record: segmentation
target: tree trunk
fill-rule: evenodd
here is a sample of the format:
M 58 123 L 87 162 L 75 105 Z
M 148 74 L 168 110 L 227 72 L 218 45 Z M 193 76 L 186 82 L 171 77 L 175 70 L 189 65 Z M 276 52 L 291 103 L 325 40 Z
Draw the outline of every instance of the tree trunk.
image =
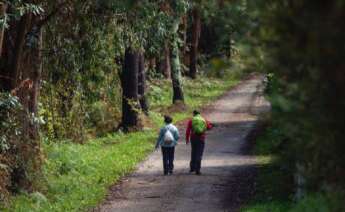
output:
M 164 67 L 163 71 L 163 75 L 164 75 L 166 79 L 170 79 L 171 77 L 171 72 L 172 70 L 170 58 L 171 56 L 169 45 L 169 43 L 167 42 L 165 42 L 164 51 L 164 61 L 163 66 L 164 64 L 163 69 Z
M 218 5 L 219 9 L 222 9 L 225 5 L 225 0 L 218 0 Z
M 1 26 L 0 39 L 0 59 L 2 55 L 3 40 L 4 38 L 5 26 L 6 21 L 7 23 L 6 16 L 7 4 L 5 3 L 0 3 L 0 15 L 4 22 L 2 28 Z
M 184 97 L 181 80 L 181 67 L 179 54 L 178 35 L 179 21 L 176 20 L 173 27 L 173 31 L 175 35 L 172 41 L 171 63 L 171 74 L 173 90 L 173 103 L 184 102 Z
M 191 45 L 190 64 L 190 71 L 189 76 L 193 79 L 195 79 L 197 74 L 197 69 L 198 49 L 199 41 L 201 29 L 201 20 L 200 13 L 198 9 L 199 8 L 194 8 L 192 13 L 193 15 L 192 37 Z
M 156 64 L 157 73 L 161 73 L 165 78 L 166 79 L 170 79 L 171 77 L 171 63 L 170 58 L 171 60 L 171 55 L 169 45 L 170 44 L 166 41 L 164 45 L 164 50 L 163 48 L 164 53 L 163 55 L 159 55 L 157 59 L 157 66 Z
M 21 114 L 22 124 L 18 129 L 22 129 L 21 135 L 17 138 L 20 144 L 15 147 L 16 156 L 16 166 L 12 171 L 12 185 L 19 188 L 31 191 L 33 188 L 33 181 L 37 175 L 41 173 L 40 170 L 42 160 L 40 147 L 38 123 L 32 120 L 37 116 L 42 64 L 42 57 L 41 53 L 42 47 L 42 32 L 41 27 L 38 27 L 39 18 L 28 14 L 21 17 L 20 20 L 12 20 L 10 23 L 10 28 L 5 32 L 2 58 L 3 62 L 0 72 L 1 76 L 1 91 L 9 92 L 18 97 L 23 109 L 23 113 Z
M 163 64 L 164 66 L 163 61 L 164 63 L 163 57 L 160 56 L 162 55 L 157 55 L 155 59 L 155 64 L 156 62 L 155 67 L 155 74 L 162 74 L 163 72 L 162 70 L 164 69 Z
M 229 35 L 229 44 L 227 52 L 227 56 L 229 60 L 232 59 L 232 37 L 233 36 Z
M 146 96 L 146 77 L 145 62 L 145 58 L 144 53 L 141 52 L 139 55 L 139 64 L 138 83 L 138 92 L 140 105 L 143 112 L 147 115 L 149 110 L 148 104 Z
M 122 99 L 122 126 L 125 131 L 129 131 L 138 127 L 138 82 L 139 60 L 139 54 L 133 51 L 132 49 L 128 48 L 125 53 L 123 68 L 121 75 L 121 82 L 123 94 Z
M 148 64 L 146 72 L 148 73 L 150 71 L 156 71 L 156 58 L 154 57 L 150 57 L 152 58 L 148 59 L 148 63 L 147 61 Z
M 185 58 L 187 54 L 188 45 L 187 41 L 188 35 L 187 37 L 188 29 L 188 12 L 185 16 L 184 15 L 182 19 L 183 35 L 183 44 L 182 53 L 183 61 L 185 61 Z

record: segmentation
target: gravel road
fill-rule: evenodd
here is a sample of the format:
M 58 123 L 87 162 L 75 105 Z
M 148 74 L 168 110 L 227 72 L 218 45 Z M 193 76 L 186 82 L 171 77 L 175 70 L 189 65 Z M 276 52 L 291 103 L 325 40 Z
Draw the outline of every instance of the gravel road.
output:
M 173 212 L 190 212 L 194 211 L 203 212 L 227 212 L 238 211 L 240 206 L 244 204 L 254 191 L 255 168 L 257 164 L 256 158 L 248 154 L 248 144 L 247 139 L 248 135 L 255 126 L 258 116 L 262 112 L 269 110 L 269 105 L 262 96 L 263 76 L 255 76 L 245 80 L 214 103 L 203 112 L 206 118 L 217 126 L 208 132 L 204 157 L 202 163 L 202 176 L 189 174 L 190 145 L 186 145 L 184 139 L 184 129 L 181 129 L 182 139 L 175 152 L 175 168 L 173 176 L 163 176 L 161 154 L 159 150 L 149 156 L 147 160 L 138 167 L 137 171 L 110 189 L 107 199 L 95 211 L 108 212 L 112 211 L 117 212 Z

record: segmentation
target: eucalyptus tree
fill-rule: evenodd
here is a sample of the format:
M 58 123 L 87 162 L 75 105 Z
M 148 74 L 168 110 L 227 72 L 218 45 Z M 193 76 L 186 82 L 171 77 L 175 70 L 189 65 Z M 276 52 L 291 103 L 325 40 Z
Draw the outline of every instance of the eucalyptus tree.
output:
M 7 20 L 7 13 L 6 15 L 7 7 L 7 3 L 5 2 L 0 2 L 0 14 L 2 22 L 2 24 L 0 34 L 0 56 L 2 52 L 2 50 L 4 34 L 6 26 Z
M 180 102 L 184 102 L 184 98 L 182 86 L 181 75 L 180 48 L 181 38 L 180 40 L 179 31 L 181 20 L 183 16 L 189 8 L 189 2 L 186 0 L 162 0 L 150 1 L 146 1 L 136 2 L 136 17 L 142 17 L 140 18 L 136 18 L 136 22 L 131 22 L 131 24 L 135 29 L 136 34 L 140 34 L 139 45 L 144 48 L 149 55 L 159 55 L 163 49 L 164 54 L 162 62 L 158 56 L 158 64 L 160 64 L 163 70 L 162 71 L 166 78 L 171 78 L 173 91 L 173 103 Z
M 190 13 L 192 24 L 190 32 L 190 42 L 189 75 L 192 79 L 196 78 L 198 70 L 198 59 L 200 47 L 204 50 L 204 55 L 213 56 L 210 54 L 215 54 L 222 57 L 225 53 L 230 58 L 233 47 L 232 45 L 236 33 L 243 35 L 245 31 L 249 28 L 247 24 L 248 20 L 246 8 L 246 0 L 238 0 L 234 1 L 220 0 L 216 1 L 212 0 L 191 0 L 192 8 Z
M 47 131 L 54 131 L 52 136 L 58 138 L 65 137 L 80 141 L 84 140 L 85 129 L 89 127 L 102 126 L 102 121 L 97 118 L 98 107 L 108 107 L 110 111 L 122 113 L 122 118 L 116 114 L 107 114 L 108 121 L 111 117 L 111 123 L 105 130 L 103 126 L 99 131 L 109 132 L 115 128 L 119 118 L 124 125 L 138 125 L 138 111 L 140 102 L 144 111 L 148 110 L 145 92 L 145 67 L 140 64 L 144 57 L 143 47 L 147 36 L 145 32 L 148 24 L 144 24 L 147 16 L 143 7 L 147 8 L 147 1 L 143 2 L 135 1 L 89 0 L 85 1 L 75 0 L 69 2 L 68 7 L 59 15 L 52 20 L 47 28 L 46 36 L 50 38 L 47 42 L 47 48 L 45 52 L 47 57 L 45 66 L 48 70 L 44 87 L 47 95 L 44 100 L 44 104 L 49 110 L 46 115 L 50 121 L 47 125 Z M 135 65 L 129 63 L 135 61 Z M 69 128 L 64 126 L 75 126 Z
M 197 66 L 198 52 L 199 40 L 201 33 L 201 20 L 200 3 L 202 2 L 193 2 L 192 17 L 192 30 L 190 55 L 189 70 L 189 76 L 194 79 L 196 78 L 197 72 Z
M 168 41 L 166 41 L 162 46 L 162 51 L 161 53 L 157 53 L 156 60 L 156 72 L 163 75 L 165 79 L 171 79 L 171 65 L 170 54 L 171 56 L 170 50 L 170 46 Z
M 171 14 L 171 35 L 170 39 L 171 51 L 171 71 L 172 71 L 171 75 L 173 90 L 173 103 L 184 102 L 184 95 L 182 85 L 181 76 L 181 72 L 180 49 L 180 38 L 178 32 L 181 23 L 181 19 L 188 9 L 190 4 L 184 0 L 170 0 Z
M 140 109 L 146 114 L 148 114 L 148 103 L 146 97 L 146 81 L 145 58 L 145 53 L 151 55 L 158 51 L 159 48 L 157 44 L 163 38 L 165 33 L 162 25 L 158 22 L 162 16 L 159 12 L 159 6 L 158 1 L 147 1 L 127 1 L 123 8 L 124 15 L 123 17 L 125 21 L 123 39 L 125 50 L 125 58 L 124 58 L 122 71 L 120 75 L 123 94 L 122 103 L 122 126 L 125 131 L 139 127 L 138 113 Z M 155 34 L 152 30 L 156 30 Z
M 188 76 L 194 79 L 197 77 L 198 67 L 199 46 L 201 37 L 203 32 L 202 28 L 204 27 L 214 19 L 215 19 L 217 15 L 219 16 L 223 15 L 219 11 L 227 10 L 229 8 L 225 8 L 225 5 L 228 5 L 230 1 L 220 0 L 216 1 L 212 0 L 191 0 L 191 8 L 189 21 L 191 19 L 190 39 L 189 68 Z M 205 39 L 207 45 L 211 46 L 214 39 L 212 36 Z M 231 16 L 227 16 L 228 22 L 231 22 Z M 226 29 L 227 23 L 221 23 L 225 25 L 222 27 Z M 218 34 L 226 34 L 226 32 L 221 32 Z M 237 4 L 234 0 L 231 4 Z M 210 25 L 209 27 L 215 27 Z
M 145 54 L 141 52 L 139 55 L 138 79 L 138 92 L 140 107 L 144 114 L 148 115 L 149 109 L 149 104 L 148 100 L 146 96 L 147 92 L 146 83 L 146 75 L 145 58 Z
M 1 91 L 9 93 L 18 98 L 23 109 L 20 116 L 21 124 L 19 136 L 8 141 L 11 151 L 18 151 L 18 155 L 14 157 L 16 161 L 10 167 L 13 173 L 11 181 L 13 185 L 26 189 L 31 189 L 32 181 L 28 178 L 35 168 L 39 169 L 40 159 L 40 146 L 37 122 L 34 121 L 37 114 L 39 92 L 42 63 L 41 51 L 42 47 L 42 26 L 45 20 L 39 14 L 44 11 L 38 4 L 43 2 L 39 1 L 28 2 L 16 1 L 13 2 L 8 2 L 6 13 L 7 23 L 2 22 L 8 26 L 4 32 L 1 60 L 0 75 L 0 81 Z
M 123 64 L 123 68 L 120 77 L 121 81 L 122 93 L 122 119 L 121 126 L 126 132 L 138 126 L 138 109 L 139 111 L 138 103 L 139 105 L 138 98 L 138 83 L 139 61 L 139 53 L 130 48 L 126 48 Z
M 130 1 L 126 6 L 126 27 L 126 33 L 124 37 L 125 49 L 125 59 L 121 75 L 123 94 L 123 100 L 122 127 L 126 130 L 138 126 L 138 109 L 141 108 L 147 113 L 147 101 L 145 98 L 145 80 L 143 55 L 142 48 L 146 49 L 146 53 L 151 54 L 157 54 L 162 44 L 167 48 L 171 47 L 171 54 L 169 59 L 171 60 L 171 76 L 173 91 L 173 103 L 184 101 L 181 78 L 180 49 L 180 39 L 178 33 L 182 15 L 187 11 L 188 6 L 187 2 L 182 0 L 174 1 L 150 1 Z M 166 41 L 167 39 L 169 43 L 167 47 Z
M 201 8 L 200 8 L 202 24 L 201 35 L 199 42 L 199 52 L 207 56 L 206 58 L 219 57 L 227 56 L 227 59 L 231 59 L 232 54 L 235 48 L 234 43 L 246 37 L 257 21 L 253 20 L 253 17 L 250 16 L 251 11 L 249 11 L 247 0 L 224 0 L 214 1 L 204 0 Z
M 156 26 L 151 28 L 153 30 L 151 36 L 152 39 L 150 39 L 151 43 L 149 48 L 155 47 L 155 51 L 153 51 L 156 58 L 156 72 L 161 74 L 167 79 L 171 79 L 171 37 L 172 33 L 171 28 L 173 18 L 172 15 L 172 9 L 169 0 L 164 0 L 159 2 L 159 14 L 156 20 L 157 20 Z
M 102 97 L 108 100 L 108 93 L 104 89 L 105 85 L 116 84 L 112 78 L 115 65 L 114 58 L 109 56 L 113 46 L 109 38 L 112 32 L 109 27 L 113 20 L 108 9 L 101 4 L 101 1 L 89 0 L 82 1 L 78 0 L 66 0 L 60 1 L 50 0 L 46 2 L 51 8 L 55 3 L 60 8 L 58 13 L 51 17 L 45 28 L 44 35 L 45 43 L 43 51 L 43 64 L 44 70 L 42 88 L 42 94 L 41 103 L 43 107 L 40 114 L 45 118 L 45 123 L 42 127 L 42 133 L 46 136 L 52 139 L 72 139 L 73 141 L 82 142 L 85 137 L 86 127 L 93 126 L 91 122 L 86 126 L 88 117 L 92 114 L 91 106 Z
M 1 37 L 2 42 L 1 49 L 0 82 L 0 91 L 8 94 L 10 99 L 20 104 L 19 109 L 20 113 L 15 113 L 12 109 L 11 116 L 17 116 L 18 121 L 13 127 L 9 119 L 1 121 L 1 127 L 5 127 L 9 129 L 16 127 L 15 134 L 8 137 L 2 137 L 2 147 L 6 145 L 6 149 L 1 149 L 0 154 L 13 153 L 7 155 L 8 169 L 11 174 L 7 179 L 10 183 L 7 188 L 32 190 L 34 186 L 34 175 L 40 173 L 41 162 L 40 141 L 38 126 L 38 101 L 40 90 L 40 84 L 42 68 L 42 52 L 43 36 L 42 32 L 43 28 L 50 19 L 58 10 L 54 5 L 53 9 L 49 9 L 46 1 L 25 1 L 17 0 L 15 1 L 6 1 L 1 3 L 2 13 L 1 26 L 2 30 Z M 2 106 L 0 110 L 6 110 Z M 2 99 L 1 101 L 8 101 Z

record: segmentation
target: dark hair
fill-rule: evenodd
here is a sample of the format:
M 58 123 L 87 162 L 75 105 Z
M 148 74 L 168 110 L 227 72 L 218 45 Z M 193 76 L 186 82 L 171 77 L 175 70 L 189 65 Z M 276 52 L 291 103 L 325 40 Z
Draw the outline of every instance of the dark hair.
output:
M 195 116 L 200 114 L 200 112 L 196 110 L 195 110 L 194 109 L 193 114 Z
M 166 115 L 164 117 L 164 121 L 167 125 L 168 124 L 172 123 L 173 120 L 170 116 Z

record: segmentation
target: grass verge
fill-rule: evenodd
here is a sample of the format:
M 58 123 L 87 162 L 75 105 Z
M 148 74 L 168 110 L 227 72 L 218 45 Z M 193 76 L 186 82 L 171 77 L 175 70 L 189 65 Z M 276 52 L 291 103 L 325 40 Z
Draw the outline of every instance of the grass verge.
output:
M 345 211 L 345 207 L 344 203 L 345 195 L 344 190 L 338 189 L 306 194 L 303 199 L 296 201 L 294 199 L 294 192 L 293 173 L 287 168 L 283 166 L 284 162 L 280 158 L 278 153 L 284 148 L 282 144 L 282 138 L 278 128 L 272 126 L 265 129 L 263 133 L 256 139 L 254 150 L 254 154 L 258 156 L 259 164 L 264 164 L 258 167 L 258 174 L 256 183 L 257 187 L 256 195 L 250 203 L 241 209 L 241 212 L 338 212 Z
M 170 82 L 166 81 L 152 82 L 149 97 L 153 109 L 149 116 L 154 126 L 143 131 L 128 134 L 116 133 L 102 138 L 90 140 L 83 145 L 60 141 L 60 143 L 46 141 L 43 147 L 46 157 L 44 167 L 45 179 L 39 179 L 46 185 L 44 190 L 30 194 L 24 192 L 12 199 L 9 207 L 2 209 L 5 211 L 73 211 L 83 211 L 97 206 L 104 198 L 107 192 L 108 187 L 115 183 L 122 177 L 132 172 L 139 162 L 143 161 L 150 152 L 152 152 L 157 131 L 162 121 L 161 114 L 171 104 L 171 95 Z M 172 113 L 175 121 L 179 121 L 189 117 L 192 109 L 199 108 L 206 105 L 221 95 L 231 87 L 238 83 L 240 79 L 236 77 L 224 80 L 214 79 L 197 79 L 195 81 L 184 79 L 186 104 L 187 106 L 183 111 L 179 110 Z
M 256 194 L 253 200 L 245 207 L 240 211 L 247 212 L 275 212 L 286 211 L 286 209 L 290 207 L 290 195 L 292 192 L 291 188 L 293 183 L 291 174 L 289 174 L 287 170 L 282 167 L 278 155 L 276 154 L 280 147 L 281 140 L 278 131 L 273 128 L 269 127 L 263 130 L 256 140 L 253 152 L 257 157 L 260 165 L 257 172 L 258 174 L 256 181 Z

